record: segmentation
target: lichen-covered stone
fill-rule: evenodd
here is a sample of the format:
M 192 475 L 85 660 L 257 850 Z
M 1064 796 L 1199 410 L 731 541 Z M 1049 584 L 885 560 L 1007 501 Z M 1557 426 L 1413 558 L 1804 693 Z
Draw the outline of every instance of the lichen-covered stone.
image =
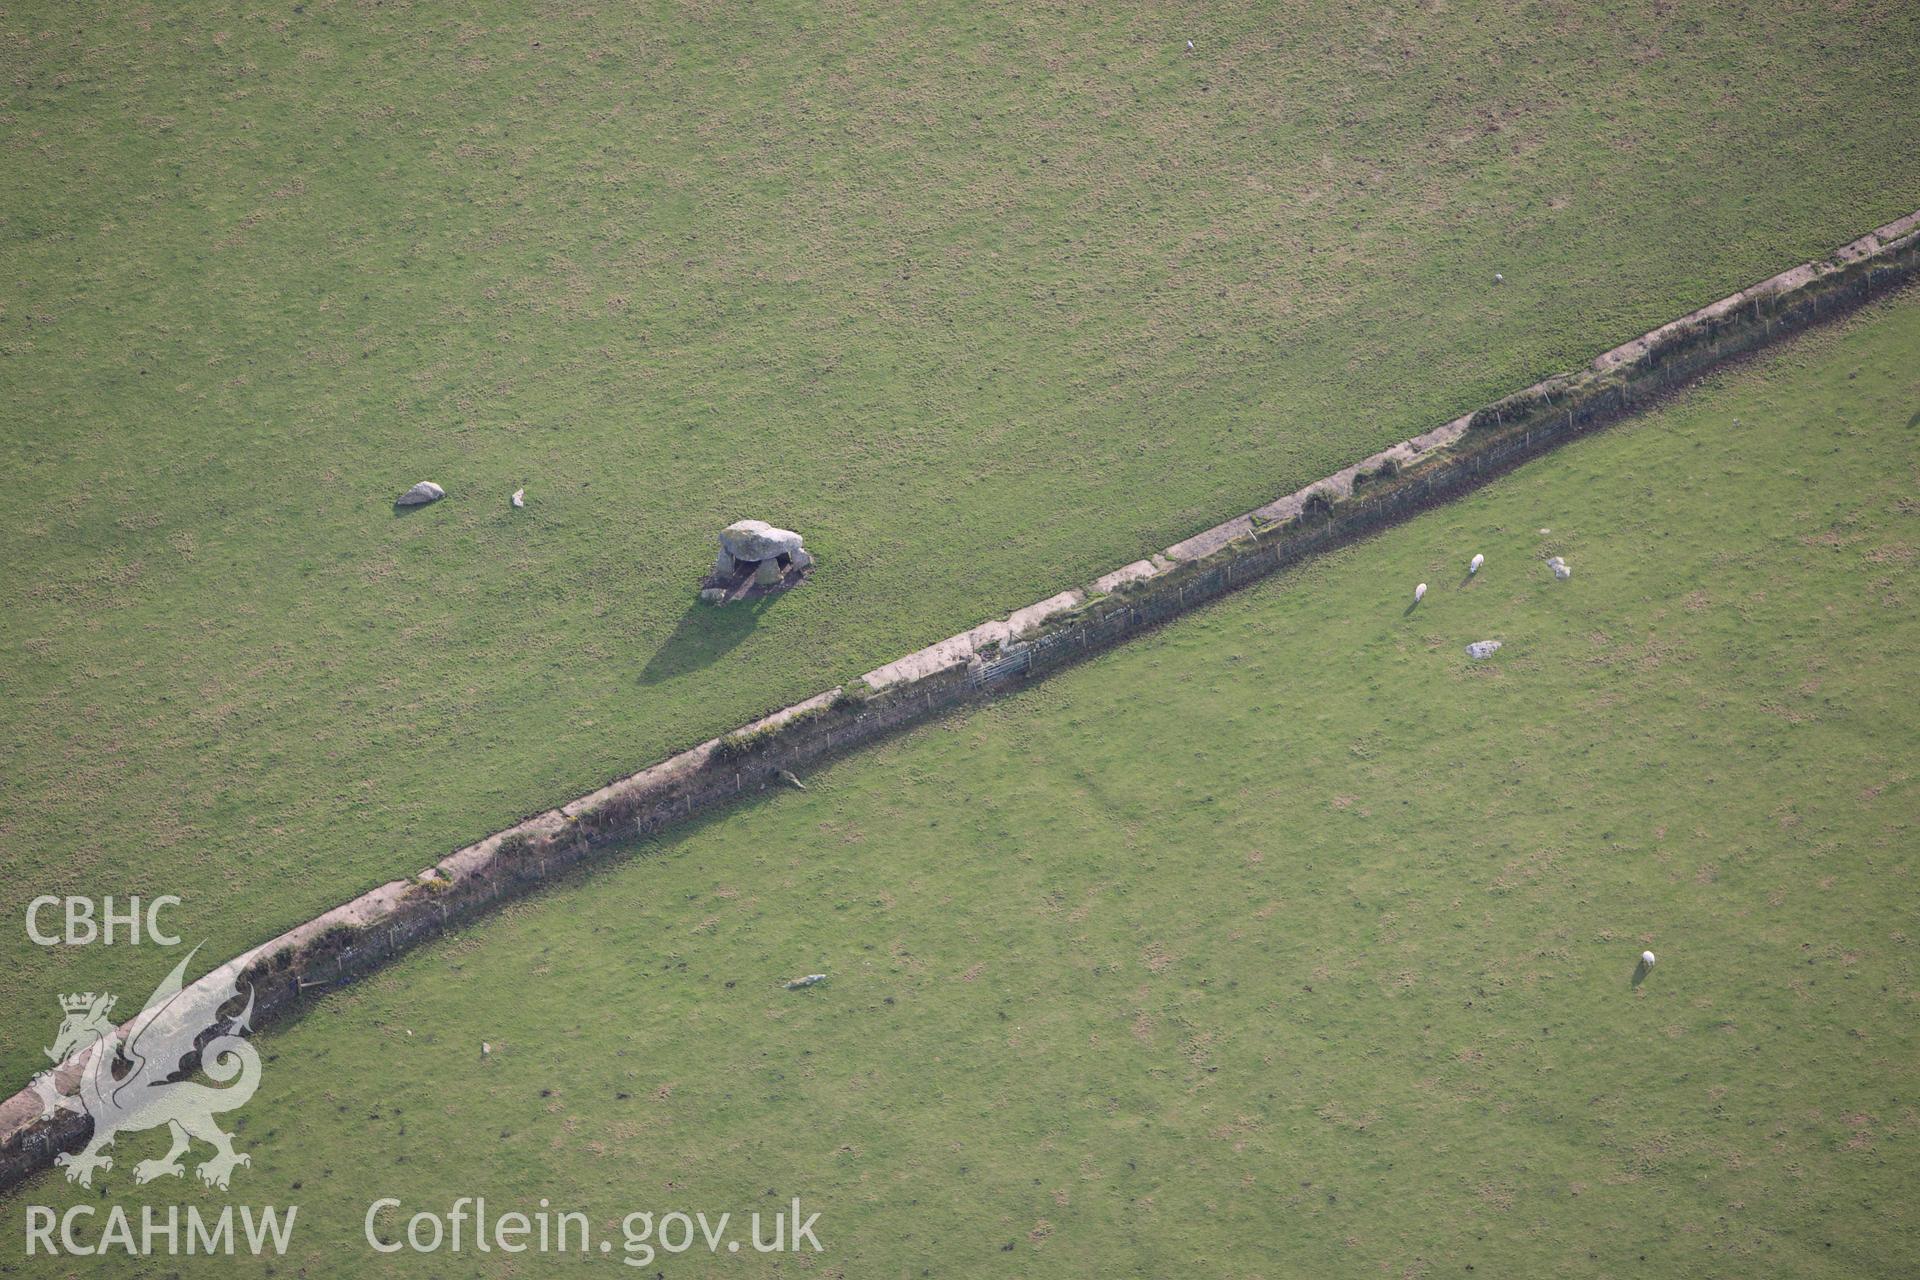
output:
M 394 502 L 396 506 L 414 506 L 428 504 L 442 499 L 445 495 L 444 489 L 436 483 L 429 481 L 423 481 L 413 485 Z
M 793 531 L 780 529 L 758 520 L 742 520 L 729 526 L 721 532 L 719 540 L 723 550 L 739 561 L 762 561 L 784 554 L 790 555 L 801 550 L 802 544 L 801 536 Z

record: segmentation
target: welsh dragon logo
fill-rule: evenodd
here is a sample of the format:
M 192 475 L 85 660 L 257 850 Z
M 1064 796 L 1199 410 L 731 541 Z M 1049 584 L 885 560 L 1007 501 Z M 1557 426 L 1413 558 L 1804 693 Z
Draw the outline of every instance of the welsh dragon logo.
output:
M 140 1013 L 120 1028 L 108 1019 L 116 997 L 89 993 L 60 997 L 64 1017 L 54 1044 L 44 1051 L 56 1066 L 34 1077 L 32 1087 L 42 1098 L 44 1120 L 59 1110 L 83 1113 L 93 1120 L 92 1136 L 82 1151 L 55 1157 L 70 1181 L 89 1187 L 95 1170 L 111 1170 L 114 1160 L 103 1152 L 121 1133 L 167 1126 L 172 1146 L 163 1158 L 143 1160 L 133 1168 L 136 1183 L 185 1174 L 181 1160 L 195 1139 L 214 1147 L 213 1157 L 196 1167 L 202 1182 L 225 1190 L 235 1167 L 252 1163 L 215 1121 L 214 1115 L 244 1106 L 257 1089 L 262 1067 L 256 1050 L 242 1037 L 254 1006 L 250 988 L 242 1011 L 222 1023 L 221 1008 L 240 998 L 237 966 L 229 965 L 192 984 L 182 986 L 191 952 L 151 994 Z M 75 1093 L 60 1093 L 55 1074 L 85 1053 Z M 199 1046 L 203 1074 L 224 1087 L 215 1088 L 186 1078 L 185 1063 Z M 210 1030 L 214 1036 L 201 1045 L 201 1036 Z

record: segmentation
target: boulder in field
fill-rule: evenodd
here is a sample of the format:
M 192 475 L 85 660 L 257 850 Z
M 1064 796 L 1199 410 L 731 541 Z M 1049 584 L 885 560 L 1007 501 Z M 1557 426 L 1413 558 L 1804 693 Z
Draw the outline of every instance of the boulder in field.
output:
M 815 558 L 803 548 L 801 535 L 758 520 L 741 520 L 727 527 L 719 535 L 719 551 L 711 571 L 702 583 L 703 597 L 722 603 L 783 590 L 798 584 L 814 568 Z M 706 594 L 716 589 L 720 592 L 717 598 Z
M 442 499 L 445 495 L 444 489 L 436 483 L 429 481 L 423 481 L 415 484 L 394 501 L 396 506 L 405 507 L 425 505 Z
M 784 554 L 790 556 L 802 549 L 801 535 L 789 530 L 780 529 L 758 520 L 741 520 L 729 526 L 720 533 L 721 548 L 737 561 L 757 562 L 774 558 Z
M 1502 646 L 1502 642 L 1498 640 L 1485 640 L 1472 643 L 1466 646 L 1466 654 L 1475 661 L 1483 661 L 1492 657 Z

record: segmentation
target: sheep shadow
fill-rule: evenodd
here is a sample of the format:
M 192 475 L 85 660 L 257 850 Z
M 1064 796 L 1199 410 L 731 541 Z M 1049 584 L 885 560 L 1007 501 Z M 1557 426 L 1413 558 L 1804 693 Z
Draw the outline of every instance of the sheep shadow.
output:
M 1409 604 L 1403 612 L 1403 618 L 1410 617 L 1418 608 L 1421 602 L 1417 600 Z
M 640 673 L 639 682 L 644 685 L 658 684 L 706 667 L 717 661 L 752 634 L 762 616 L 781 595 L 774 593 L 718 607 L 697 600 L 686 610 L 667 639 L 651 657 Z
M 1638 989 L 1646 980 L 1650 973 L 1650 967 L 1643 961 L 1637 961 L 1630 983 L 1630 989 Z

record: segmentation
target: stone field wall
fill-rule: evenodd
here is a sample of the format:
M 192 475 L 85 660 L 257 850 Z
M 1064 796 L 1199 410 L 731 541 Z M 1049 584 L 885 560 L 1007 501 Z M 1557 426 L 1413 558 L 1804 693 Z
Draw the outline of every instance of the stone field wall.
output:
M 297 1010 L 306 1002 L 370 972 L 391 958 L 606 850 L 773 785 L 829 757 L 1052 671 L 1303 559 L 1406 518 L 1572 438 L 1624 416 L 1728 359 L 1847 311 L 1911 278 L 1920 266 L 1920 212 L 1869 233 L 1821 260 L 1791 269 L 1605 353 L 1581 370 L 1547 379 L 1095 580 L 906 656 L 855 681 L 714 739 L 451 854 L 414 877 L 381 886 L 225 964 L 199 981 L 251 989 L 255 1026 Z M 14 1184 L 85 1141 L 91 1121 L 68 1110 L 43 1119 L 40 1094 L 28 1087 L 0 1105 L 0 1188 Z M 59 1089 L 71 1092 L 85 1057 L 78 1054 L 55 1073 Z

